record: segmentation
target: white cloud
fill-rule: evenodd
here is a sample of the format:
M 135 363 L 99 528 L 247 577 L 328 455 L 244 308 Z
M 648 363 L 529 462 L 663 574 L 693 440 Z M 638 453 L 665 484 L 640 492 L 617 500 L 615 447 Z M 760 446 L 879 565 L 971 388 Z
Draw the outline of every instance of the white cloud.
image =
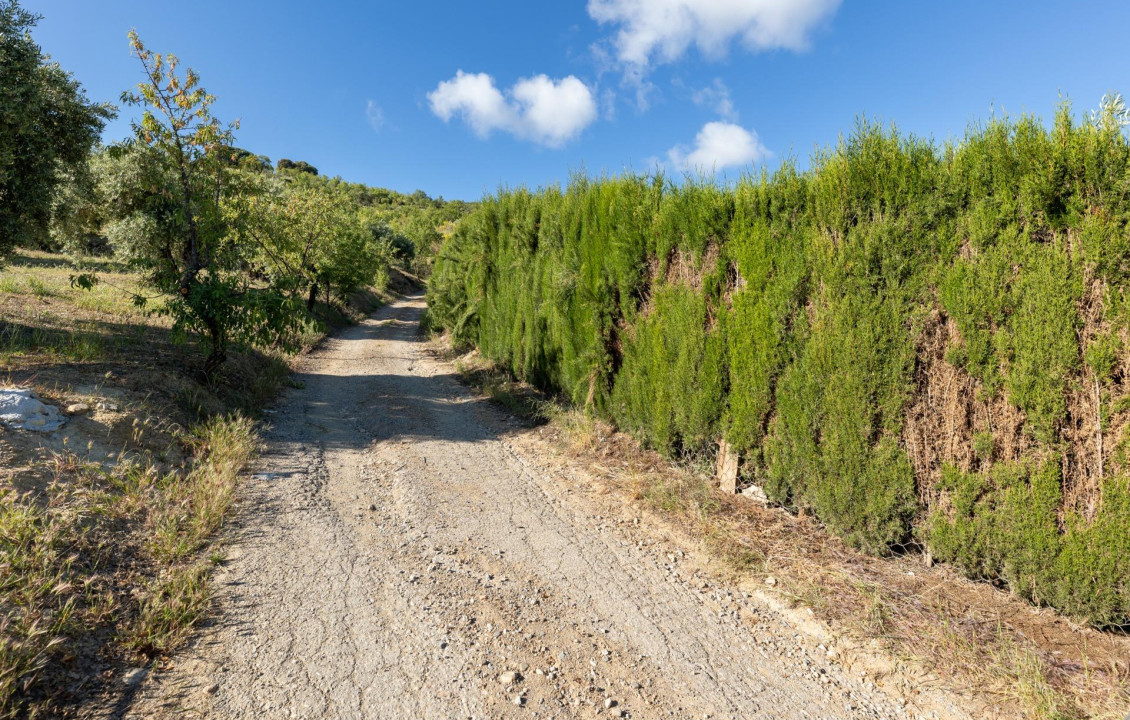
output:
M 737 121 L 738 115 L 731 98 L 729 89 L 720 78 L 715 78 L 713 84 L 693 93 L 692 99 L 696 105 L 711 107 L 720 117 L 730 121 Z
M 772 154 L 760 141 L 756 133 L 733 123 L 716 121 L 705 124 L 697 135 L 694 147 L 689 150 L 684 146 L 678 146 L 668 151 L 668 157 L 672 165 L 685 171 L 711 173 L 730 167 L 746 166 L 769 158 Z
M 380 132 L 385 124 L 383 109 L 372 100 L 368 100 L 366 110 L 366 117 L 369 124 L 374 131 Z
M 469 74 L 459 70 L 455 78 L 440 83 L 434 91 L 427 95 L 433 113 L 447 122 L 455 115 L 461 115 L 476 134 L 485 138 L 492 130 L 512 127 L 514 123 L 514 110 L 495 86 L 493 78 L 484 73 Z
M 598 114 L 596 102 L 590 89 L 573 75 L 555 82 L 543 74 L 534 77 L 521 80 L 509 91 L 520 107 L 519 134 L 523 134 L 538 142 L 554 147 L 559 146 L 576 135 L 595 120 Z
M 807 47 L 810 33 L 835 12 L 841 0 L 588 0 L 589 16 L 598 22 L 620 27 L 614 42 L 617 58 L 636 75 L 642 75 L 651 63 L 676 61 L 693 45 L 708 58 L 724 57 L 735 38 L 752 51 L 776 49 L 802 50 Z
M 460 70 L 454 78 L 441 83 L 427 96 L 433 113 L 446 122 L 457 116 L 462 117 L 481 138 L 496 130 L 501 130 L 549 147 L 558 147 L 577 135 L 598 117 L 597 104 L 591 89 L 573 75 L 556 81 L 544 75 L 521 79 L 504 94 L 496 86 L 493 78 L 485 73 L 469 74 Z

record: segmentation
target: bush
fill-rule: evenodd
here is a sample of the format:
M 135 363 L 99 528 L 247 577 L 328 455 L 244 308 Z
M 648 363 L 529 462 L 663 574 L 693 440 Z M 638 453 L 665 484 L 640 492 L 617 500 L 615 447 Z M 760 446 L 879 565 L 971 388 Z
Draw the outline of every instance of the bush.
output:
M 877 554 L 898 549 L 915 538 L 974 576 L 1002 580 L 1022 596 L 1104 625 L 1130 622 L 1127 576 L 1128 438 L 1119 436 L 1130 407 L 1125 341 L 1130 334 L 1126 281 L 1130 266 L 1130 150 L 1118 101 L 1078 123 L 1065 106 L 1050 129 L 1032 118 L 974 126 L 960 143 L 940 147 L 864 121 L 835 148 L 819 153 L 806 173 L 789 164 L 726 189 L 696 181 L 677 186 L 656 177 L 576 178 L 565 188 L 505 191 L 484 200 L 443 244 L 429 286 L 430 321 L 523 379 L 566 397 L 672 457 L 701 454 L 724 437 L 741 454 L 743 481 L 760 483 L 774 502 L 813 513 L 849 543 Z M 937 450 L 933 456 L 913 451 L 906 435 L 911 408 L 948 419 L 919 439 Z M 942 368 L 962 385 L 956 408 L 931 392 L 928 375 Z M 925 341 L 939 327 L 946 328 L 944 358 L 935 357 Z
M 1130 513 L 1130 494 L 1124 477 L 1104 483 L 1104 511 L 1093 524 L 1074 512 L 1067 517 L 1064 530 L 1058 518 L 1062 503 L 1062 484 L 1057 457 L 1041 465 L 997 463 L 988 474 L 964 473 L 952 467 L 945 470 L 943 487 L 950 492 L 951 512 L 934 511 L 923 533 L 939 559 L 961 565 L 972 577 L 1006 580 L 1013 592 L 1037 604 L 1057 607 L 1100 626 L 1125 624 L 1130 601 Z

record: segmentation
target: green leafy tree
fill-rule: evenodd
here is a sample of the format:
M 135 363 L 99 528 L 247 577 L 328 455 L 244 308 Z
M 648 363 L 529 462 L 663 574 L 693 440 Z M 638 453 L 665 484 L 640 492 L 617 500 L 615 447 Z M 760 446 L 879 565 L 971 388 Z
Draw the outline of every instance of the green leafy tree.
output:
M 102 230 L 106 220 L 104 199 L 101 195 L 98 182 L 97 154 L 89 162 L 79 164 L 65 172 L 53 196 L 51 216 L 49 250 L 64 251 L 76 256 L 107 254 L 109 247 Z
M 293 161 L 286 158 L 281 158 L 277 164 L 277 170 L 282 171 L 287 170 L 317 176 L 319 173 L 317 168 L 304 161 Z
M 229 163 L 234 166 L 245 170 L 257 172 L 269 172 L 273 169 L 269 158 L 262 155 L 257 155 L 243 148 L 231 147 L 223 150 Z
M 40 18 L 22 9 L 15 0 L 0 0 L 0 259 L 16 245 L 43 245 L 47 240 L 54 191 L 70 172 L 81 166 L 113 111 L 111 106 L 91 103 L 86 97 L 81 85 L 57 64 L 51 62 L 32 38 L 31 30 Z
M 294 296 L 304 296 L 307 310 L 312 310 L 320 293 L 336 292 L 341 298 L 373 282 L 390 261 L 393 232 L 385 223 L 367 223 L 360 218 L 347 200 L 318 183 L 299 177 L 232 203 L 227 210 L 238 224 L 240 240 L 258 249 L 259 260 L 271 282 Z
M 148 51 L 135 32 L 130 33 L 131 48 L 141 63 L 146 79 L 132 92 L 123 93 L 123 102 L 143 108 L 141 119 L 133 123 L 134 138 L 109 150 L 113 164 L 101 187 L 112 212 L 107 233 L 121 255 L 146 271 L 147 282 L 167 300 L 160 311 L 172 317 L 177 332 L 196 332 L 206 337 L 209 353 L 202 372 L 207 379 L 225 361 L 232 343 L 291 345 L 304 322 L 303 312 L 278 288 L 262 282 L 250 272 L 253 249 L 237 241 L 241 219 L 226 208 L 257 188 L 250 175 L 231 164 L 234 125 L 225 126 L 210 112 L 215 99 L 201 87 L 198 75 L 190 69 L 181 74 L 177 57 Z
M 425 211 L 411 216 L 405 224 L 404 231 L 405 236 L 410 240 L 412 248 L 411 259 L 417 261 L 414 268 L 418 272 L 426 269 L 431 260 L 435 255 L 443 241 L 443 235 L 437 230 L 436 217 L 432 211 Z

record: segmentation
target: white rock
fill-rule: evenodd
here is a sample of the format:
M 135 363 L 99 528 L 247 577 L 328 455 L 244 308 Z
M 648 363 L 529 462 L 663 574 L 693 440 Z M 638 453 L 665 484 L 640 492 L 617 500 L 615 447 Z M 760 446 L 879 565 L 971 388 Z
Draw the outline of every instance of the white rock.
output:
M 48 432 L 56 430 L 66 422 L 66 418 L 61 415 L 58 408 L 41 402 L 33 390 L 20 388 L 2 388 L 0 392 L 0 422 L 12 428 Z
M 499 675 L 499 682 L 504 685 L 512 685 L 520 679 L 519 673 L 512 671 L 507 671 Z
M 123 677 L 122 682 L 128 687 L 135 687 L 145 680 L 148 674 L 148 670 L 144 668 L 134 668 L 126 673 Z
M 742 490 L 741 491 L 741 495 L 750 499 L 751 499 L 760 504 L 767 505 L 768 503 L 768 498 L 762 487 L 755 485 L 750 485 Z

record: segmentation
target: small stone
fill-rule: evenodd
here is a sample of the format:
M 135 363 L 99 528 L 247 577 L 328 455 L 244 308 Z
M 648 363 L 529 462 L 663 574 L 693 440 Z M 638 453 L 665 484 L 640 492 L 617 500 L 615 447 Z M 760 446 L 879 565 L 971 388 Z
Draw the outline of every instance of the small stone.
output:
M 144 681 L 148 674 L 148 670 L 144 668 L 134 668 L 127 672 L 123 677 L 122 681 L 125 686 L 129 688 L 133 688 L 138 686 Z
M 90 405 L 85 403 L 75 403 L 69 405 L 65 408 L 65 412 L 69 415 L 78 415 L 88 413 L 91 409 Z
M 752 500 L 761 505 L 768 505 L 768 498 L 762 487 L 755 485 L 751 485 L 741 490 L 741 495 Z
M 526 698 L 521 695 L 517 695 L 512 698 L 513 704 L 520 707 L 524 706 L 526 702 Z
M 377 508 L 375 504 L 370 504 L 369 507 L 369 511 L 373 512 L 377 510 Z
M 776 586 L 777 582 L 775 577 L 770 576 L 765 579 L 765 584 L 771 587 Z
M 219 683 L 214 683 L 206 689 L 206 693 L 210 695 L 215 695 L 219 690 Z
M 607 697 L 604 701 L 604 709 L 610 709 L 616 706 L 617 702 L 612 697 Z
M 521 679 L 521 675 L 515 671 L 507 671 L 499 675 L 498 679 L 500 683 L 507 686 L 512 685 Z

